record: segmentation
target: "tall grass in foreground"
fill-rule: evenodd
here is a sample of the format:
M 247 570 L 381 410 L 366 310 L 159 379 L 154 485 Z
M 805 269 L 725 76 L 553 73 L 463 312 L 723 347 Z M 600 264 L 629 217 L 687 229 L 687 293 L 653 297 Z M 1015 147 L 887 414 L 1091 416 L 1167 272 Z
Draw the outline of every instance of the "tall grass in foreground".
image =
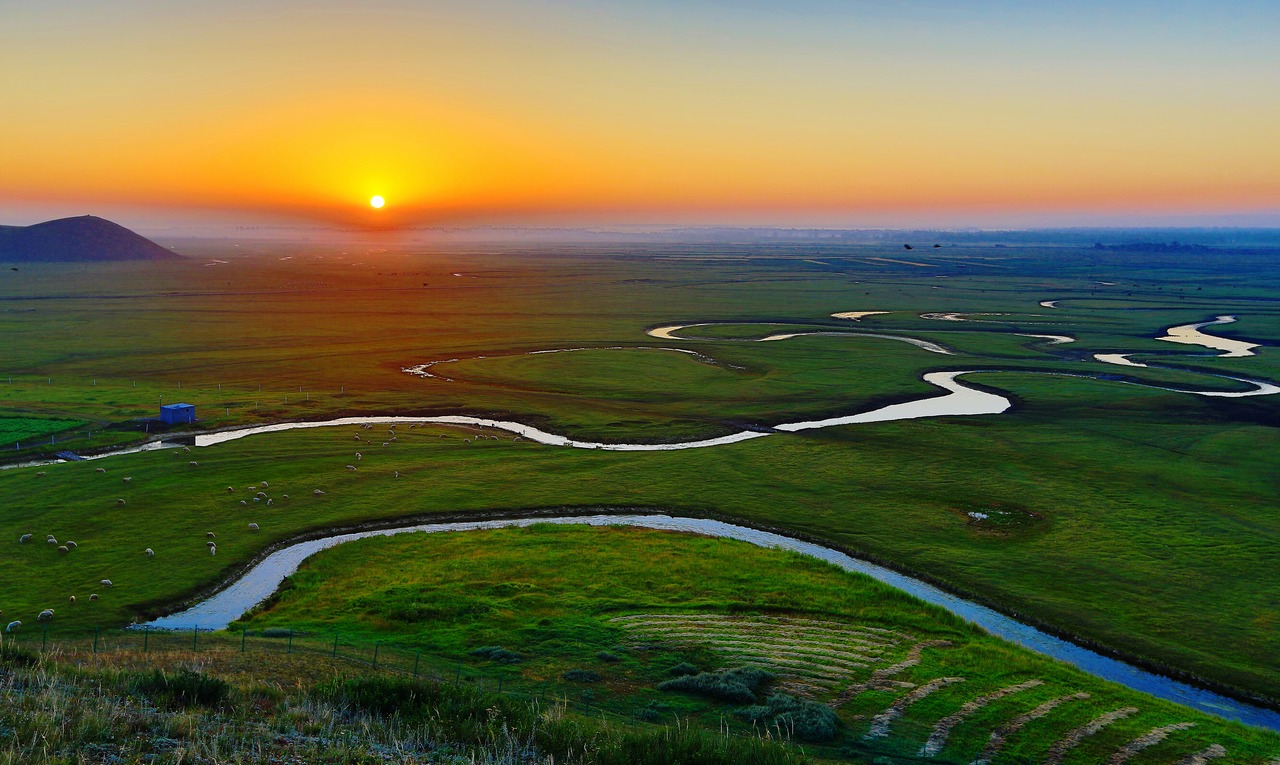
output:
M 313 686 L 234 685 L 200 671 L 198 666 L 138 669 L 70 667 L 23 653 L 7 652 L 0 660 L 0 764 L 111 762 L 185 763 L 194 762 L 240 763 L 279 762 L 406 763 L 577 764 L 790 765 L 809 761 L 774 740 L 738 736 L 682 725 L 637 729 L 571 714 L 563 704 L 513 699 L 464 685 L 377 676 L 327 679 Z

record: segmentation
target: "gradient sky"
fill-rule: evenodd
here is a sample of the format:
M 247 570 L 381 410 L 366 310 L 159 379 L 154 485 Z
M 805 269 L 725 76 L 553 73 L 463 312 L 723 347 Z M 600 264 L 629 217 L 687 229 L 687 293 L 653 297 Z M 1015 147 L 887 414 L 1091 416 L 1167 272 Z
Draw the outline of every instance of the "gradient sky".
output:
M 703 223 L 858 226 L 1126 221 L 1135 216 L 1280 215 L 1280 2 L 1109 2 L 649 0 L 468 0 L 456 2 L 154 1 L 0 0 L 0 222 L 31 222 L 41 215 L 127 209 L 177 217 L 209 209 L 231 217 L 370 224 Z M 388 207 L 374 214 L 366 205 L 373 193 L 387 197 Z

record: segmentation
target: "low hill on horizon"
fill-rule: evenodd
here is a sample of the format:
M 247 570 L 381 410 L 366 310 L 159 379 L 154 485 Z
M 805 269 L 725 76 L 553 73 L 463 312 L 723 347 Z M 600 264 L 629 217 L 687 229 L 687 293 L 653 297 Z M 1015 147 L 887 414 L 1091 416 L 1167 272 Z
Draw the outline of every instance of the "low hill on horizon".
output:
M 118 224 L 92 215 L 47 221 L 29 226 L 0 226 L 0 262 L 90 262 L 158 260 L 178 260 L 181 256 Z

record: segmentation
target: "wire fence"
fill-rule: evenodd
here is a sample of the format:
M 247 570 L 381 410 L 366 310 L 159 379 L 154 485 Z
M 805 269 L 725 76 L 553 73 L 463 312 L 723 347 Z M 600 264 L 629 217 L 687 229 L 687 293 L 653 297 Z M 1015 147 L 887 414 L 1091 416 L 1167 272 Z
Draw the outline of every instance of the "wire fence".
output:
M 526 680 L 509 664 L 476 665 L 390 642 L 364 640 L 342 634 L 275 628 L 235 633 L 194 630 L 162 630 L 149 628 L 73 630 L 51 629 L 41 624 L 39 629 L 21 629 L 0 635 L 0 647 L 30 651 L 45 655 L 113 655 L 212 654 L 275 657 L 296 655 L 318 657 L 423 680 L 471 685 L 480 689 L 525 698 L 551 698 L 577 711 L 599 715 L 617 715 L 617 711 L 594 705 L 586 687 L 571 698 L 572 688 L 554 678 L 537 681 Z

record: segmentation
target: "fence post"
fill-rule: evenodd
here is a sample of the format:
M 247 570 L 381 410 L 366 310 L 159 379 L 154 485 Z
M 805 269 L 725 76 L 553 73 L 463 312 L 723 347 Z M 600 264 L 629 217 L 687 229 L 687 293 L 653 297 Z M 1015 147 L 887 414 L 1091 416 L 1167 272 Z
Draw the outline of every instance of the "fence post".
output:
M 93 652 L 95 655 L 98 651 L 100 631 L 100 627 L 95 627 L 95 634 L 93 646 Z
M 373 669 L 376 670 L 380 645 L 380 642 L 375 642 L 375 650 L 373 656 Z
M 149 625 L 144 628 L 144 645 L 143 649 L 144 653 L 148 653 L 149 641 Z
M 245 652 L 247 633 L 247 628 L 242 630 L 242 635 L 241 652 L 243 653 Z
M 499 674 L 499 680 L 497 692 L 498 694 L 502 694 L 503 683 L 505 674 Z
M 461 669 L 463 668 L 459 664 L 456 671 L 455 680 L 455 687 L 459 685 L 460 681 Z
M 198 642 L 198 628 L 194 627 L 192 628 L 193 635 L 193 652 L 198 650 L 197 640 Z
M 338 633 L 335 633 L 332 656 L 336 659 L 337 654 L 339 635 Z
M 415 660 L 413 672 L 413 677 L 417 678 L 419 674 L 419 665 L 421 652 L 418 652 L 415 656 Z
M 292 644 L 294 633 L 293 628 L 290 628 L 290 632 L 288 637 L 287 648 L 287 654 L 291 654 L 292 650 Z

